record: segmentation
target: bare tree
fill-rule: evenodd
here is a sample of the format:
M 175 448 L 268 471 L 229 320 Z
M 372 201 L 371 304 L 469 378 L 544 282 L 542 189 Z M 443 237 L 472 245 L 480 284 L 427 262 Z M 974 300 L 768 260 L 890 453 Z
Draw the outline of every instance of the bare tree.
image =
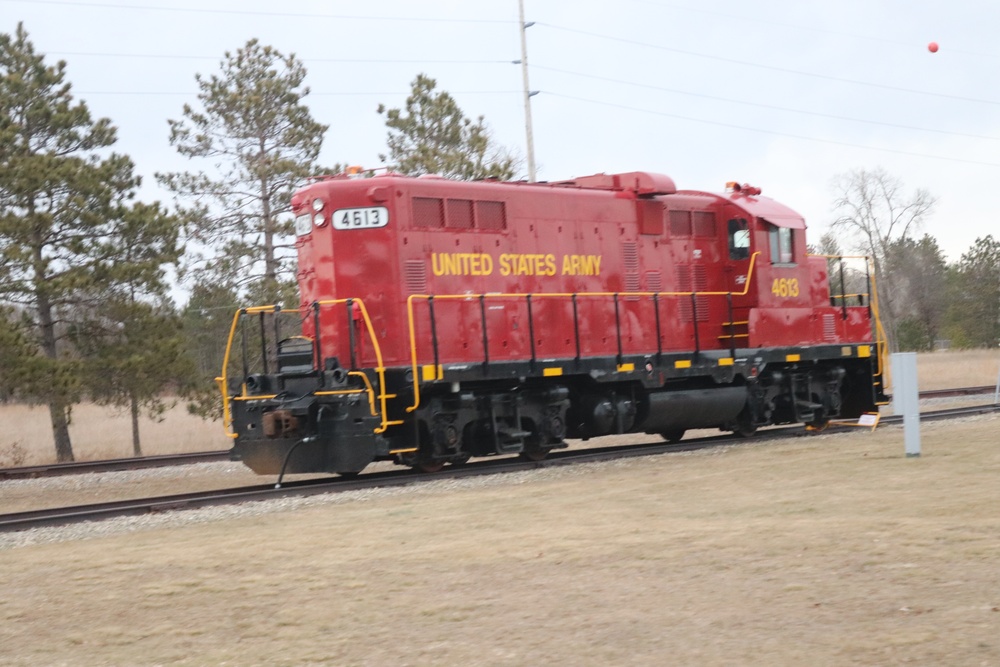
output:
M 899 242 L 908 240 L 933 209 L 936 200 L 926 189 L 918 188 L 910 194 L 906 193 L 902 182 L 880 167 L 872 170 L 858 169 L 834 177 L 833 186 L 835 195 L 833 210 L 837 216 L 830 228 L 841 233 L 855 250 L 871 256 L 873 260 L 883 323 L 888 333 L 890 349 L 898 349 L 898 323 L 906 308 L 905 300 L 896 288 L 897 277 L 888 269 L 890 256 Z

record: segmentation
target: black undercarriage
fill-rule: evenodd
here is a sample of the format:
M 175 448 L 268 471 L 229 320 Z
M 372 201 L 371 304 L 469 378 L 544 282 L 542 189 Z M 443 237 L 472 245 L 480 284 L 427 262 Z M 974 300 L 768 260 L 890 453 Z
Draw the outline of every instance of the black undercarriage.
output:
M 567 447 L 566 439 L 585 439 L 619 433 L 657 433 L 669 440 L 678 440 L 691 428 L 716 428 L 750 436 L 759 426 L 802 423 L 820 427 L 833 418 L 856 418 L 884 401 L 869 345 L 787 348 L 702 352 L 697 354 L 506 362 L 437 366 L 415 386 L 412 368 L 346 370 L 331 358 L 323 371 L 279 361 L 277 372 L 246 377 L 240 395 L 230 398 L 235 443 L 231 454 L 259 473 L 357 473 L 373 461 L 387 460 L 428 471 L 473 458 L 511 453 L 538 460 L 552 450 Z

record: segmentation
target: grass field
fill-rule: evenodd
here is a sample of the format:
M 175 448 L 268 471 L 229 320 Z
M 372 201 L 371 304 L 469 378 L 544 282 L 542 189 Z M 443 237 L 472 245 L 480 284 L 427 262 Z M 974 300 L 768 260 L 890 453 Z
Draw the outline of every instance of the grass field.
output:
M 707 665 L 1000 665 L 1000 442 L 1000 417 L 923 424 L 923 457 L 905 459 L 901 427 L 808 436 L 789 441 L 501 476 L 462 483 L 441 481 L 394 491 L 333 497 L 309 508 L 199 523 L 169 524 L 106 536 L 1 550 L 0 663 L 7 665 L 336 665 L 340 666 Z
M 54 450 L 47 407 L 0 404 L 0 466 L 44 464 L 54 462 Z M 125 412 L 90 404 L 82 404 L 73 409 L 70 431 L 77 460 L 92 460 L 132 456 L 130 419 Z M 221 449 L 229 448 L 229 441 L 222 433 L 221 422 L 206 421 L 187 413 L 184 405 L 177 405 L 166 414 L 162 423 L 143 419 L 140 427 L 143 450 L 146 455 Z M 921 390 L 995 384 L 1000 370 L 1000 349 L 921 354 L 918 358 L 918 373 Z

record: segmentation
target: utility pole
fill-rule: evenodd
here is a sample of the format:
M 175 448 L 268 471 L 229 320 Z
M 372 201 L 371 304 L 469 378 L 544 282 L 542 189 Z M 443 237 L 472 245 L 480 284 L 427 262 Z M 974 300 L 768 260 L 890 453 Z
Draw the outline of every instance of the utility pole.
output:
M 536 182 L 536 169 L 534 153 L 530 98 L 538 92 L 531 91 L 529 84 L 526 39 L 526 29 L 534 23 L 525 23 L 524 16 L 524 0 L 518 0 L 519 7 L 521 49 L 521 60 L 524 94 L 525 122 L 527 146 L 528 178 L 529 182 Z

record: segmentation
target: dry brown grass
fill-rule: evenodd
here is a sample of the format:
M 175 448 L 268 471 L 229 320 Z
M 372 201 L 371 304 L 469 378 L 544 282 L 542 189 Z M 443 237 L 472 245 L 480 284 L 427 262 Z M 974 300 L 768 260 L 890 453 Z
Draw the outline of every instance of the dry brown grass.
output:
M 70 431 L 73 448 L 78 461 L 126 457 L 132 456 L 131 423 L 128 413 L 119 410 L 86 403 L 73 407 Z M 148 455 L 225 449 L 230 446 L 222 431 L 221 422 L 206 421 L 188 413 L 183 405 L 177 405 L 167 412 L 163 421 L 157 422 L 143 418 L 140 425 L 140 433 L 143 452 Z M 15 442 L 17 448 L 24 452 L 23 465 L 44 464 L 54 462 L 54 447 L 47 406 L 2 405 L 0 412 L 0 467 L 13 464 L 11 454 Z
M 988 350 L 947 351 L 922 354 L 918 354 L 918 381 L 921 390 L 945 389 L 972 386 L 996 385 L 1000 371 L 1000 349 Z
M 55 458 L 47 408 L 11 405 L 0 406 L 0 467 L 16 464 L 15 457 L 24 465 L 51 463 Z M 120 411 L 88 404 L 74 407 L 71 434 L 75 454 L 80 461 L 131 456 L 131 428 L 128 416 Z M 221 423 L 202 420 L 187 413 L 183 406 L 177 406 L 167 413 L 165 421 L 157 423 L 144 419 L 140 428 L 144 454 L 156 454 L 221 449 L 229 447 L 229 442 L 222 434 Z M 995 384 L 1000 367 L 1000 349 L 922 354 L 917 358 L 920 389 L 934 389 Z
M 993 417 L 923 426 L 924 457 L 906 459 L 899 427 L 647 459 L 522 476 L 503 476 L 479 487 L 427 487 L 305 510 L 1 551 L 4 591 L 0 599 L 0 663 L 15 665 L 597 665 L 1000 665 L 1000 485 L 999 418 Z

